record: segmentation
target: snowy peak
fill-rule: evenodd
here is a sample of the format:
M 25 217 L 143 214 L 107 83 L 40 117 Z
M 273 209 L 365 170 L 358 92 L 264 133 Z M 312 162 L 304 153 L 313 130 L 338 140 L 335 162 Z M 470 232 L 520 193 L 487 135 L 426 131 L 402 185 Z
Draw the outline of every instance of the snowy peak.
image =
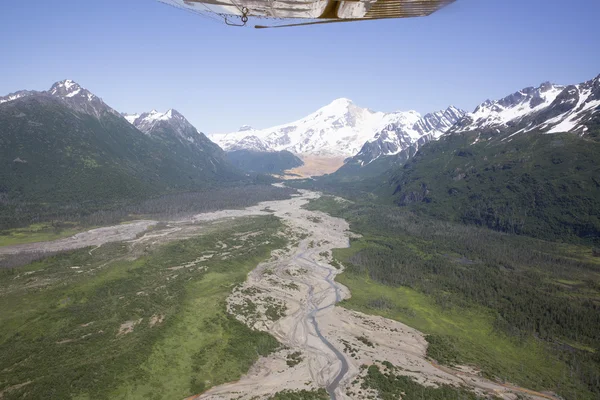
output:
M 496 101 L 487 100 L 476 107 L 474 111 L 461 119 L 451 131 L 456 132 L 478 131 L 490 135 L 511 135 L 535 130 L 549 133 L 558 132 L 575 132 L 583 134 L 588 130 L 586 125 L 592 118 L 598 115 L 600 96 L 600 75 L 592 80 L 576 85 L 563 86 L 545 82 L 536 87 L 528 87 Z
M 238 132 L 241 132 L 252 131 L 255 129 L 248 125 L 243 125 L 239 128 Z
M 140 117 L 141 114 L 131 114 L 123 113 L 121 114 L 130 124 L 134 125 L 135 120 Z
M 465 111 L 452 106 L 446 109 L 422 116 L 416 111 L 398 111 L 389 113 L 379 112 L 358 106 L 346 98 L 340 98 L 335 100 L 302 119 L 286 124 L 263 130 L 258 130 L 244 127 L 235 133 L 210 135 L 210 138 L 226 150 L 234 150 L 277 151 L 286 150 L 296 154 L 329 157 L 344 157 L 348 162 L 360 166 L 368 164 L 380 157 L 412 153 L 426 142 L 436 139 L 448 130 L 461 118 L 465 115 Z
M 149 133 L 156 127 L 161 125 L 161 123 L 168 123 L 174 126 L 187 129 L 194 128 L 181 113 L 173 109 L 170 109 L 164 113 L 153 110 L 140 114 L 125 114 L 124 117 L 141 131 L 145 133 Z
M 347 108 L 353 104 L 352 100 L 345 98 L 342 97 L 334 100 L 329 104 L 321 108 L 319 111 L 322 110 L 331 109 L 333 110 L 342 108 L 343 109 Z
M 393 123 L 411 125 L 421 117 L 415 111 L 390 113 L 376 112 L 356 105 L 348 99 L 340 98 L 335 100 L 311 114 L 294 122 L 262 130 L 250 129 L 245 129 L 229 134 L 211 134 L 211 139 L 227 150 L 245 148 L 250 150 L 269 151 L 278 151 L 285 150 L 298 154 L 332 157 L 349 157 L 357 153 L 366 141 L 371 140 L 381 129 Z
M 148 112 L 128 114 L 122 114 L 123 117 L 145 135 L 163 144 L 173 153 L 185 157 L 191 157 L 190 160 L 195 164 L 197 160 L 196 157 L 209 157 L 211 165 L 213 169 L 223 164 L 225 155 L 222 149 L 212 142 L 202 133 L 197 130 L 181 113 L 174 109 L 170 109 L 165 112 L 161 112 L 154 109 Z
M 360 128 L 366 123 L 368 124 L 370 120 L 375 120 L 382 117 L 384 113 L 377 113 L 365 108 L 358 107 L 350 100 L 346 98 L 340 98 L 321 108 L 305 119 L 309 121 L 316 121 L 319 123 L 328 124 L 334 128 L 341 128 L 345 127 L 354 128 Z
M 170 109 L 165 112 L 153 110 L 139 114 L 127 114 L 122 115 L 139 130 L 149 136 L 166 140 L 174 140 L 187 146 L 193 146 L 201 148 L 209 142 L 205 135 L 200 132 L 180 113 L 174 109 Z M 215 146 L 211 142 L 210 146 Z
M 506 127 L 511 123 L 541 109 L 550 105 L 563 90 L 564 87 L 546 82 L 537 87 L 528 87 L 496 101 L 487 100 L 476 108 L 474 112 L 466 116 L 465 121 L 461 121 L 462 127 L 456 130 L 459 131 L 487 128 L 499 128 Z
M 352 101 L 346 98 L 340 98 L 333 101 L 327 105 L 320 108 L 314 113 L 314 116 L 323 116 L 326 118 L 331 116 L 336 117 L 342 116 L 353 110 L 356 111 L 359 109 Z M 361 109 L 366 111 L 366 109 Z
M 107 105 L 98 97 L 72 80 L 67 79 L 55 83 L 48 91 L 44 93 L 60 100 L 73 110 L 91 115 L 98 118 L 107 113 L 119 115 L 116 111 Z
M 410 148 L 415 151 L 422 145 L 430 141 L 438 138 L 447 131 L 461 118 L 465 115 L 465 111 L 459 109 L 450 105 L 447 109 L 427 114 L 421 118 L 418 113 L 414 112 L 403 113 L 397 120 L 389 124 L 377 133 L 373 139 L 369 141 L 363 146 L 358 154 L 347 162 L 363 166 L 369 164 L 382 156 L 389 156 L 398 154 Z
M 92 100 L 95 96 L 88 91 L 83 88 L 77 83 L 71 80 L 67 79 L 54 84 L 49 91 L 50 94 L 54 96 L 61 97 L 69 98 L 77 96 L 82 95 L 88 98 L 88 100 Z
M 254 135 L 250 135 L 245 137 L 236 143 L 231 146 L 227 151 L 246 150 L 256 151 L 263 152 L 272 152 L 273 150 L 263 141 L 258 137 Z
M 453 106 L 451 106 L 444 110 L 427 114 L 413 125 L 413 129 L 421 135 L 419 136 L 428 135 L 432 135 L 432 137 L 436 139 L 447 131 L 459 120 L 466 114 L 466 112 Z
M 180 113 L 173 109 L 170 109 L 163 113 L 153 109 L 149 112 L 145 112 L 140 114 L 124 114 L 124 117 L 141 131 L 145 133 L 149 133 L 158 125 L 162 122 L 170 122 L 171 120 L 175 120 L 182 124 L 192 126 Z
M 69 79 L 68 79 L 54 83 L 48 91 L 29 91 L 25 90 L 16 92 L 0 98 L 0 104 L 16 100 L 23 97 L 34 95 L 49 95 L 53 97 L 68 101 L 69 105 L 75 105 L 77 100 L 81 100 L 92 101 L 98 98 L 93 94 L 79 85 L 79 84 Z
M 413 110 L 408 111 L 399 111 L 387 114 L 385 116 L 383 120 L 385 124 L 379 128 L 378 132 L 384 129 L 389 130 L 401 129 L 405 129 L 409 130 L 421 119 L 421 115 L 417 112 Z
M 343 115 L 348 112 L 351 107 L 356 107 L 350 99 L 344 98 L 339 98 L 334 100 L 330 103 L 320 108 L 312 114 L 322 116 L 338 116 Z
M 99 117 L 104 113 L 109 112 L 113 114 L 119 114 L 107 105 L 98 97 L 72 80 L 67 79 L 54 84 L 47 93 L 52 96 L 60 99 L 71 108 L 77 111 L 82 112 Z

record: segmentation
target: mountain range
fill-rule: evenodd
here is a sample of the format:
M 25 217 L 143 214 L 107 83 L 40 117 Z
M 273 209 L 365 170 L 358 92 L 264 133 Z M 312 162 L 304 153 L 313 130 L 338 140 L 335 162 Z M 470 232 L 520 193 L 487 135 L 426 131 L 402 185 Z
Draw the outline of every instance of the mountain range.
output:
M 487 100 L 479 105 L 473 112 L 466 115 L 451 128 L 450 133 L 457 132 L 479 131 L 485 137 L 502 135 L 506 136 L 533 131 L 538 131 L 547 133 L 570 132 L 581 134 L 586 134 L 589 130 L 588 124 L 598 111 L 600 104 L 600 75 L 593 79 L 579 84 L 563 86 L 546 82 L 537 87 L 527 87 L 501 99 L 493 101 Z
M 488 378 L 543 391 L 553 398 L 598 399 L 600 392 L 600 287 L 598 276 L 600 249 L 600 76 L 587 82 L 565 86 L 548 83 L 518 91 L 499 100 L 487 100 L 469 113 L 452 106 L 423 116 L 413 111 L 388 113 L 370 111 L 342 98 L 296 122 L 261 131 L 246 126 L 234 134 L 210 136 L 228 151 L 224 151 L 175 110 L 122 114 L 70 79 L 56 83 L 47 91 L 20 91 L 0 98 L 0 236 L 17 237 L 23 230 L 9 228 L 33 225 L 23 231 L 37 234 L 39 225 L 53 229 L 82 223 L 105 227 L 104 219 L 78 217 L 119 214 L 119 221 L 162 213 L 165 217 L 199 209 L 242 207 L 269 198 L 273 185 L 260 185 L 251 197 L 243 189 L 246 182 L 273 182 L 260 173 L 278 174 L 314 157 L 344 159 L 346 163 L 333 174 L 289 181 L 286 185 L 340 195 L 349 202 L 322 195 L 302 207 L 345 219 L 355 234 L 349 249 L 327 253 L 315 248 L 313 253 L 346 267 L 344 274 L 336 276 L 354 292 L 351 307 L 424 325 L 428 358 L 452 365 L 471 365 Z M 163 339 L 174 322 L 173 304 L 184 304 L 172 294 L 208 291 L 214 304 L 213 279 L 203 286 L 184 270 L 169 273 L 165 265 L 178 265 L 177 256 L 196 258 L 212 240 L 219 247 L 230 235 L 217 234 L 159 246 L 153 242 L 130 264 L 123 246 L 105 246 L 48 257 L 22 270 L 5 270 L 4 305 L 24 304 L 23 312 L 5 312 L 14 341 L 4 343 L 2 354 L 8 353 L 0 397 L 17 398 L 37 393 L 60 397 L 102 397 L 95 387 L 111 388 L 95 374 L 82 376 L 74 363 L 58 363 L 54 354 L 94 354 L 83 348 L 90 343 L 100 350 L 96 335 L 88 339 L 79 328 L 107 331 L 106 344 L 118 341 L 137 351 L 131 365 L 149 359 L 137 349 L 154 349 L 151 338 Z M 450 386 L 422 390 L 397 374 L 403 369 L 389 364 L 383 376 L 371 365 L 362 383 L 373 382 L 382 397 L 453 398 L 478 396 Z M 231 258 L 210 264 L 210 276 L 223 275 L 223 300 L 234 275 L 243 280 L 246 272 L 232 272 L 239 262 Z M 194 368 L 199 358 L 211 360 L 202 350 L 192 357 L 195 376 L 184 377 L 183 385 L 190 394 L 206 391 L 203 369 Z M 26 338 L 34 338 L 40 350 L 54 343 L 55 352 L 41 352 L 41 376 L 30 375 L 32 348 Z M 119 335 L 119 324 L 132 318 L 149 321 L 159 314 L 167 316 L 163 325 L 139 325 L 127 335 Z M 83 310 L 81 300 L 95 300 L 97 305 L 132 305 L 127 312 L 107 308 L 110 325 L 105 325 L 93 306 Z M 166 278 L 176 286 L 161 291 L 171 299 L 163 301 L 146 287 L 151 278 L 162 288 Z M 51 387 L 63 378 L 54 368 L 57 363 L 75 371 L 72 384 Z M 239 253 L 254 265 L 270 251 L 242 248 Z M 102 367 L 112 378 L 125 368 L 112 347 L 107 353 L 119 369 Z M 48 269 L 68 269 L 57 278 L 57 288 L 48 287 Z M 73 276 L 75 301 L 68 301 L 67 275 Z M 100 361 L 93 358 L 79 369 L 95 372 Z M 263 220 L 251 226 L 252 232 L 272 230 Z M 89 261 L 102 266 L 87 269 L 91 274 L 74 274 Z M 229 337 L 242 342 L 251 336 L 237 330 Z M 249 246 L 270 244 L 259 237 L 244 241 Z M 310 219 L 317 230 L 329 229 L 319 218 Z M 122 289 L 139 282 L 124 302 Z M 73 323 L 65 336 L 55 328 Z M 138 396 L 153 392 L 156 385 L 149 384 Z M 223 348 L 239 353 L 238 348 L 225 341 Z M 70 319 L 57 324 L 52 314 Z M 25 286 L 18 288 L 13 284 L 19 276 Z M 282 396 L 304 397 L 305 391 Z M 445 319 L 432 328 L 431 319 Z M 154 231 L 145 237 L 155 238 L 162 233 Z M 12 316 L 24 314 L 23 324 Z M 159 280 L 147 276 L 154 269 Z
M 445 110 L 427 114 L 408 125 L 396 122 L 389 125 L 377 132 L 373 138 L 366 142 L 358 153 L 354 156 L 345 160 L 345 164 L 333 174 L 337 177 L 375 176 L 396 165 L 404 162 L 413 156 L 424 144 L 437 139 L 451 128 L 459 120 L 467 113 L 463 110 L 450 106 Z
M 464 111 L 451 107 L 446 110 L 429 114 L 423 117 L 415 111 L 399 111 L 390 113 L 378 112 L 357 106 L 350 99 L 340 98 L 304 118 L 294 122 L 262 130 L 257 130 L 245 125 L 237 132 L 226 134 L 213 134 L 208 136 L 227 151 L 244 149 L 258 151 L 275 151 L 286 150 L 296 154 L 306 156 L 339 157 L 350 158 L 360 154 L 363 162 L 368 162 L 382 155 L 396 154 L 424 137 L 437 138 L 447 130 L 456 120 L 464 115 Z
M 208 162 L 207 168 L 211 169 L 215 171 L 221 168 L 230 169 L 230 166 L 225 164 L 225 158 L 222 149 L 197 130 L 182 114 L 173 109 L 169 109 L 166 113 L 160 113 L 155 110 L 137 115 L 123 114 L 124 118 L 139 130 L 149 137 L 160 143 L 174 152 L 177 156 L 185 158 L 186 161 L 193 165 L 206 161 Z
M 390 113 L 376 112 L 356 105 L 348 99 L 338 99 L 304 118 L 290 123 L 259 130 L 244 125 L 238 132 L 226 134 L 213 134 L 208 137 L 227 151 L 234 150 L 271 151 L 286 150 L 300 156 L 345 157 L 345 164 L 337 175 L 374 175 L 393 165 L 401 164 L 415 154 L 421 146 L 430 141 L 439 139 L 444 134 L 478 131 L 480 135 L 476 140 L 482 140 L 494 136 L 507 137 L 511 135 L 536 131 L 551 133 L 558 132 L 573 132 L 586 135 L 600 104 L 599 76 L 589 81 L 574 85 L 559 85 L 546 82 L 536 87 L 524 88 L 499 100 L 486 100 L 469 113 L 454 106 L 422 116 L 414 111 L 399 111 Z
M 301 158 L 315 157 L 344 159 L 344 165 L 330 178 L 350 180 L 375 177 L 400 166 L 417 154 L 425 144 L 450 136 L 458 136 L 475 143 L 511 142 L 521 135 L 543 133 L 570 132 L 576 135 L 595 138 L 600 134 L 600 76 L 588 81 L 573 85 L 559 85 L 546 82 L 536 87 L 525 88 L 498 100 L 486 100 L 469 113 L 454 106 L 422 116 L 414 111 L 378 112 L 363 108 L 344 98 L 336 100 L 306 117 L 291 123 L 260 130 L 245 126 L 235 133 L 207 135 L 200 132 L 180 113 L 172 109 L 165 112 L 152 111 L 139 114 L 122 114 L 109 106 L 102 99 L 71 80 L 58 81 L 47 91 L 19 91 L 0 98 L 0 200 L 5 208 L 1 215 L 14 215 L 17 208 L 27 204 L 28 209 L 41 211 L 54 202 L 72 207 L 93 207 L 123 199 L 145 197 L 173 191 L 193 190 L 247 180 L 246 173 L 279 173 L 302 164 Z
M 137 127 L 95 95 L 70 79 L 55 83 L 48 91 L 20 91 L 0 98 L 0 198 L 3 206 L 0 215 L 2 225 L 14 223 L 15 218 L 56 213 L 58 209 L 68 209 L 74 212 L 108 207 L 128 199 L 140 199 L 169 192 L 200 189 L 244 180 L 245 176 L 227 160 L 225 152 L 199 132 L 178 112 L 170 110 L 159 118 L 151 113 L 140 116 Z

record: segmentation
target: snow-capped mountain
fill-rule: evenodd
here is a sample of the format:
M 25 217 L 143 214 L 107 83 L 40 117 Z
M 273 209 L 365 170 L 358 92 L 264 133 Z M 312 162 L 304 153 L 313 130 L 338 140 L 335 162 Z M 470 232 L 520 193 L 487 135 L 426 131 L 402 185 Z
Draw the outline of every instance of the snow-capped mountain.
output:
M 245 137 L 228 148 L 228 151 L 247 150 L 263 152 L 273 152 L 273 150 L 261 139 L 254 135 L 250 135 Z
M 484 134 L 495 135 L 514 134 L 532 131 L 540 131 L 549 133 L 560 132 L 573 132 L 584 134 L 588 128 L 586 124 L 600 109 L 600 75 L 589 81 L 576 85 L 563 86 L 546 82 L 537 87 L 528 87 L 496 101 L 487 100 L 478 106 L 473 112 L 464 116 L 449 132 L 457 132 L 478 131 Z
M 130 201 L 177 191 L 185 191 L 214 187 L 229 182 L 247 181 L 247 177 L 227 160 L 225 152 L 198 132 L 178 113 L 173 110 L 156 119 L 155 124 L 147 124 L 147 133 L 142 132 L 96 96 L 72 81 L 66 80 L 54 84 L 49 91 L 19 92 L 3 97 L 0 106 L 0 165 L 3 200 L 11 196 L 20 202 L 29 202 L 36 205 L 31 210 L 40 210 L 37 202 L 43 201 L 45 205 L 62 202 L 72 208 L 74 204 L 93 204 L 91 211 L 98 204 L 123 204 L 124 200 Z
M 139 114 L 123 114 L 123 117 L 143 133 L 170 146 L 173 151 L 177 153 L 183 151 L 191 151 L 195 152 L 199 151 L 213 156 L 221 161 L 224 159 L 224 153 L 218 146 L 207 138 L 204 134 L 200 132 L 180 113 L 176 110 L 170 109 L 163 113 L 154 110 Z
M 198 132 L 194 126 L 180 113 L 176 110 L 170 109 L 163 113 L 154 110 L 139 114 L 123 114 L 124 118 L 141 131 L 146 134 L 152 136 L 157 135 L 162 130 L 168 129 L 171 133 L 181 141 L 185 141 L 193 144 L 200 136 L 205 137 L 202 133 Z
M 61 101 L 71 109 L 98 117 L 107 112 L 114 114 L 119 114 L 107 105 L 98 97 L 72 80 L 68 79 L 54 83 L 48 91 L 31 91 L 25 90 L 16 92 L 0 98 L 0 104 L 17 100 L 21 98 L 32 96 L 50 96 Z
M 101 123 L 110 125 L 112 130 L 117 132 L 123 129 L 128 131 L 132 130 L 131 125 L 135 127 L 134 132 L 153 141 L 171 156 L 180 157 L 182 162 L 188 162 L 193 168 L 220 174 L 234 176 L 238 174 L 228 162 L 222 149 L 197 130 L 185 117 L 172 108 L 163 114 L 154 110 L 140 114 L 121 114 L 106 104 L 100 98 L 72 80 L 67 79 L 56 83 L 47 91 L 19 91 L 0 98 L 0 107 L 18 104 L 31 98 L 32 102 L 53 103 L 58 102 L 69 110 L 90 115 L 98 119 Z
M 122 113 L 121 115 L 131 124 L 133 125 L 135 120 L 140 117 L 141 114 L 134 114 Z
M 49 91 L 51 95 L 63 98 L 83 97 L 89 101 L 93 101 L 92 100 L 97 97 L 90 92 L 83 88 L 77 83 L 71 80 L 67 79 L 62 81 L 57 82 L 53 85 Z
M 116 111 L 107 105 L 98 97 L 72 80 L 67 79 L 56 83 L 52 86 L 48 93 L 52 96 L 59 98 L 71 108 L 77 111 L 85 113 L 99 117 L 106 112 L 118 115 Z
M 429 113 L 415 123 L 413 129 L 421 135 L 419 136 L 430 135 L 432 139 L 436 139 L 446 132 L 459 120 L 466 114 L 466 111 L 457 108 L 452 105 L 445 110 Z
M 179 112 L 173 109 L 170 109 L 163 113 L 153 110 L 139 114 L 123 114 L 124 117 L 141 131 L 148 134 L 156 127 L 161 125 L 161 122 L 169 122 L 170 124 L 174 124 L 178 132 L 180 133 L 192 126 Z
M 34 91 L 23 90 L 12 93 L 11 93 L 5 96 L 0 96 L 0 104 L 5 103 L 16 100 L 20 98 L 28 96 L 32 94 L 39 93 L 39 92 Z
M 377 112 L 357 106 L 348 99 L 342 98 L 336 100 L 306 117 L 294 122 L 262 130 L 257 130 L 247 126 L 242 127 L 238 132 L 227 134 L 214 134 L 209 137 L 226 150 L 245 148 L 251 150 L 272 151 L 287 150 L 297 154 L 306 155 L 350 157 L 357 153 L 365 142 L 373 138 L 375 134 L 390 124 L 413 125 L 421 116 L 414 111 L 389 113 Z
M 361 166 L 372 162 L 382 156 L 387 156 L 396 155 L 412 146 L 415 152 L 421 146 L 429 141 L 437 139 L 455 124 L 458 120 L 464 116 L 466 112 L 451 105 L 445 110 L 427 114 L 421 118 L 417 113 L 412 114 L 413 118 L 395 122 L 390 124 L 377 133 L 371 140 L 368 140 L 357 154 L 347 161 L 347 163 L 355 163 Z

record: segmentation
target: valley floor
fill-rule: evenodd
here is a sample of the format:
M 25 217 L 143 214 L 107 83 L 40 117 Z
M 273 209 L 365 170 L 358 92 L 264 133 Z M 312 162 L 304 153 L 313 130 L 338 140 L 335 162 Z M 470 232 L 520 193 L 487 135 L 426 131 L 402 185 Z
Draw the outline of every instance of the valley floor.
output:
M 367 373 L 365 366 L 375 365 L 383 367 L 389 362 L 422 385 L 436 387 L 440 385 L 465 386 L 482 396 L 489 395 L 510 399 L 526 394 L 535 399 L 548 398 L 552 396 L 498 384 L 482 378 L 471 368 L 452 369 L 439 366 L 426 357 L 427 342 L 421 332 L 394 320 L 369 315 L 337 306 L 337 302 L 350 297 L 349 289 L 333 280 L 342 270 L 332 266 L 331 249 L 349 246 L 348 238 L 352 235 L 346 222 L 321 212 L 304 210 L 301 206 L 320 195 L 314 192 L 302 191 L 302 196 L 292 200 L 262 203 L 260 207 L 266 206 L 294 232 L 295 239 L 286 250 L 274 252 L 272 259 L 259 265 L 248 277 L 244 285 L 236 289 L 228 300 L 228 308 L 238 319 L 253 328 L 271 333 L 284 345 L 283 349 L 259 360 L 243 378 L 236 382 L 216 387 L 194 398 L 199 399 L 249 399 L 267 397 L 284 390 L 301 390 L 325 387 L 332 399 L 359 399 L 378 395 L 371 389 L 362 389 L 362 382 Z M 282 318 L 274 321 L 265 316 L 274 304 L 281 310 Z
M 288 200 L 269 201 L 243 210 L 230 210 L 196 215 L 190 219 L 163 223 L 148 221 L 97 229 L 53 242 L 1 247 L 4 255 L 43 249 L 48 251 L 69 250 L 90 246 L 89 255 L 113 241 L 125 241 L 129 250 L 124 259 L 135 260 L 161 246 L 173 242 L 165 265 L 151 271 L 168 272 L 168 279 L 176 279 L 194 271 L 205 275 L 197 282 L 189 275 L 192 285 L 179 290 L 206 293 L 221 288 L 213 297 L 188 302 L 182 316 L 177 316 L 169 329 L 179 334 L 158 339 L 139 367 L 151 385 L 147 387 L 121 379 L 117 389 L 110 391 L 113 397 L 142 398 L 160 393 L 171 397 L 197 390 L 194 399 L 228 399 L 285 398 L 286 393 L 307 396 L 289 398 L 323 398 L 323 387 L 331 399 L 358 399 L 382 396 L 374 383 L 381 369 L 389 376 L 410 377 L 407 382 L 444 398 L 445 391 L 468 394 L 472 398 L 495 396 L 513 400 L 521 396 L 536 399 L 556 397 L 484 379 L 471 367 L 441 367 L 426 356 L 427 341 L 421 332 L 397 321 L 336 306 L 338 302 L 351 296 L 348 288 L 334 280 L 344 270 L 332 257 L 332 249 L 348 247 L 351 233 L 347 222 L 318 211 L 310 211 L 301 207 L 321 194 L 303 190 L 300 195 Z M 200 346 L 202 324 L 213 324 L 217 314 L 193 322 L 194 310 L 224 301 L 225 292 L 227 312 L 254 332 L 261 331 L 272 335 L 282 346 L 255 353 L 263 354 L 239 380 L 217 386 L 227 375 L 213 375 L 202 369 L 214 357 L 214 363 L 233 362 L 241 350 L 229 351 L 218 332 Z M 230 263 L 238 263 L 246 257 L 239 252 L 251 245 L 272 249 L 270 257 L 251 271 L 244 282 L 233 286 L 245 269 L 231 275 L 218 275 Z M 265 238 L 258 227 L 249 224 L 247 217 L 256 216 L 268 219 L 272 214 L 283 223 L 283 228 Z M 214 244 L 208 252 L 201 241 L 192 241 L 199 235 L 214 231 L 220 224 L 228 228 L 212 240 Z M 133 332 L 146 316 L 137 315 L 119 326 L 117 339 Z M 245 333 L 236 337 L 238 347 L 246 345 L 244 334 L 248 336 L 248 349 L 266 339 Z M 173 265 L 174 254 L 190 252 L 194 260 Z M 152 326 L 162 324 L 165 314 L 156 312 L 146 321 Z M 3 280 L 2 296 L 18 289 L 13 282 Z M 287 239 L 285 247 L 264 247 L 277 244 L 277 237 Z M 14 325 L 20 323 L 11 315 L 1 316 Z M 209 259 L 221 261 L 211 270 L 213 264 L 201 265 Z M 10 334 L 4 331 L 3 344 L 11 343 Z M 222 353 L 211 354 L 210 346 L 221 348 Z M 10 390 L 0 388 L 0 394 L 18 390 L 12 385 Z M 181 372 L 196 376 L 189 387 L 190 376 L 181 376 Z M 138 298 L 151 290 L 147 288 L 136 293 Z M 69 345 L 71 339 L 62 339 L 59 346 Z M 184 387 L 168 389 L 179 381 Z M 204 248 L 199 254 L 193 246 Z M 230 350 L 237 344 L 229 341 Z M 66 303 L 75 301 L 67 296 Z
M 319 176 L 332 173 L 336 171 L 344 165 L 344 157 L 336 157 L 304 155 L 300 157 L 304 163 L 302 166 L 286 171 L 292 179 L 296 179 L 299 177 L 304 177 Z

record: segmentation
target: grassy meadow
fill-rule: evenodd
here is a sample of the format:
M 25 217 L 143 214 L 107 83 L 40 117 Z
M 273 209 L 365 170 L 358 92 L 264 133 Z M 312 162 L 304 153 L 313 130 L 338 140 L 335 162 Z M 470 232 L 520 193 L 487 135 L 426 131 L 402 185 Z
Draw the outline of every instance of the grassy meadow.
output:
M 349 220 L 352 230 L 363 237 L 351 239 L 351 248 L 333 250 L 334 258 L 347 269 L 335 279 L 349 287 L 353 297 L 340 304 L 345 307 L 398 320 L 425 333 L 429 342 L 428 355 L 444 365 L 467 364 L 480 369 L 485 376 L 502 382 L 506 381 L 539 391 L 553 391 L 568 399 L 596 399 L 600 393 L 600 313 L 600 258 L 596 257 L 591 246 L 550 242 L 502 233 L 476 227 L 430 219 L 399 208 L 356 202 L 339 202 L 329 196 L 310 202 L 307 208 L 321 210 Z
M 90 254 L 88 248 L 49 257 L 23 267 L 0 270 L 0 357 L 0 391 L 3 399 L 30 398 L 61 399 L 150 399 L 181 398 L 204 391 L 210 387 L 240 377 L 260 355 L 267 354 L 278 347 L 277 341 L 268 334 L 251 330 L 228 315 L 225 301 L 234 286 L 243 282 L 248 272 L 269 256 L 271 250 L 283 246 L 286 240 L 276 233 L 283 227 L 274 216 L 241 219 L 210 227 L 203 235 L 162 245 L 133 258 L 127 244 L 116 243 L 102 246 Z M 243 239 L 238 233 L 261 232 Z

